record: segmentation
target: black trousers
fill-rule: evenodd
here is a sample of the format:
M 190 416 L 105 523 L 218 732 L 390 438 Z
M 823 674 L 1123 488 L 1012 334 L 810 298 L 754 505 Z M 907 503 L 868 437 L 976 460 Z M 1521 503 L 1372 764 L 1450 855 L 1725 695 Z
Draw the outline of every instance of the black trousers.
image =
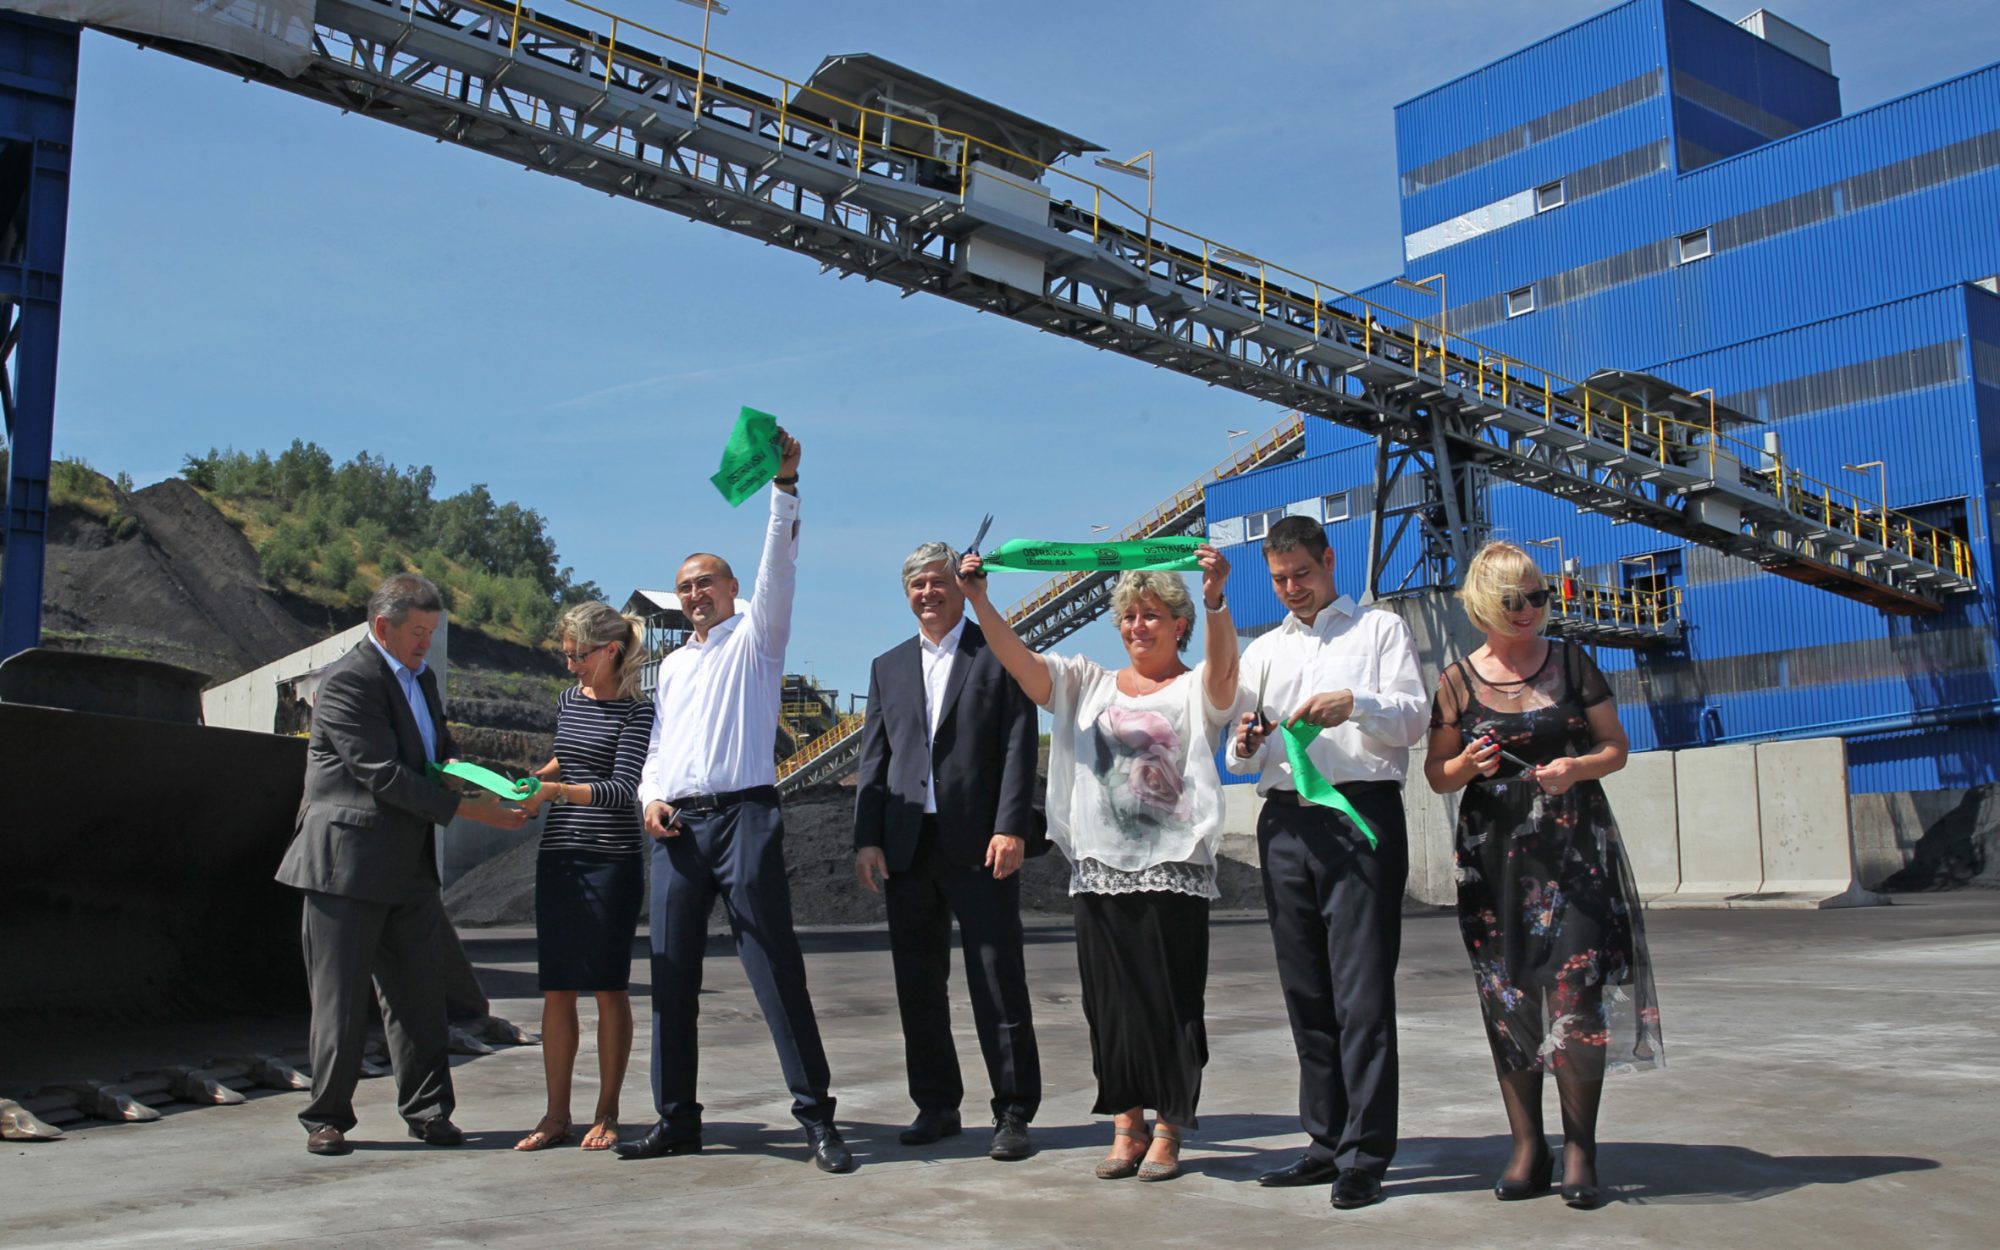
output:
M 828 1092 L 829 1070 L 807 986 L 802 954 L 795 933 L 783 852 L 782 818 L 776 788 L 763 788 L 721 810 L 682 814 L 683 833 L 653 841 L 651 920 L 653 1012 L 652 1084 L 657 1112 L 672 1132 L 699 1133 L 702 1107 L 696 1099 L 698 1064 L 697 1021 L 709 913 L 717 895 L 722 898 L 742 964 L 773 1039 L 796 1118 L 804 1125 L 832 1123 L 835 1101 Z
M 311 999 L 309 1050 L 312 1081 L 311 1102 L 297 1117 L 309 1132 L 325 1126 L 349 1133 L 356 1125 L 353 1101 L 366 1042 L 370 993 L 378 994 L 401 1116 L 413 1124 L 454 1111 L 455 1101 L 449 1066 L 447 995 L 451 960 L 463 957 L 434 884 L 404 902 L 389 904 L 308 891 L 304 893 L 302 939 Z
M 1330 808 L 1266 801 L 1257 823 L 1260 860 L 1280 979 L 1300 1065 L 1300 1119 L 1311 1140 L 1307 1155 L 1382 1176 L 1397 1149 L 1398 1077 L 1394 979 L 1400 949 L 1401 907 L 1408 871 L 1406 830 L 1399 787 L 1380 783 L 1341 788 L 1380 839 L 1375 850 L 1345 816 Z
M 937 851 L 940 840 L 934 817 L 927 816 L 910 866 L 884 882 L 898 1005 L 904 1037 L 910 1096 L 920 1110 L 958 1109 L 965 1091 L 952 1033 L 947 992 L 951 966 L 952 918 L 959 924 L 973 1018 L 993 1095 L 993 1114 L 1012 1113 L 1031 1121 L 1041 1098 L 1040 1064 L 1025 976 L 1018 873 L 996 881 L 988 868 L 945 864 Z

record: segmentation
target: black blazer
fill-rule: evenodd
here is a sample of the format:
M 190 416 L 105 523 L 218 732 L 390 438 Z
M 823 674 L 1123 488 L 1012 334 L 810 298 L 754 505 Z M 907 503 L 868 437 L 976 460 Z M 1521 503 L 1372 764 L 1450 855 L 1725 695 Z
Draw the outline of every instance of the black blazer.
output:
M 1027 839 L 1031 853 L 1047 846 L 1033 809 L 1038 748 L 1036 710 L 993 655 L 976 623 L 967 622 L 952 664 L 935 742 L 938 823 L 946 861 L 973 868 L 983 863 L 991 836 L 998 831 Z M 919 642 L 914 636 L 874 660 L 856 782 L 855 847 L 882 847 L 891 874 L 908 869 L 920 834 L 932 757 Z
M 437 887 L 433 826 L 453 819 L 459 796 L 425 776 L 426 757 L 416 720 L 392 669 L 370 640 L 366 639 L 327 669 L 315 700 L 303 796 L 295 824 L 295 835 L 276 875 L 279 882 L 306 890 L 385 903 L 403 902 L 415 891 Z M 428 668 L 417 678 L 435 728 L 439 761 L 452 758 L 453 747 L 433 674 Z

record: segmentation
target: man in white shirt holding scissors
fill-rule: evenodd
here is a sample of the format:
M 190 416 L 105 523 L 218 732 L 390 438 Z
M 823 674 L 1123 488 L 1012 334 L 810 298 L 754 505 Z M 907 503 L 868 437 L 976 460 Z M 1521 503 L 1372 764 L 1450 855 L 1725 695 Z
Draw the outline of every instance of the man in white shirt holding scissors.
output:
M 1408 626 L 1389 612 L 1363 610 L 1333 588 L 1333 552 L 1318 521 L 1293 515 L 1272 526 L 1262 546 L 1275 591 L 1289 612 L 1280 625 L 1250 643 L 1242 659 L 1243 682 L 1259 686 L 1259 708 L 1245 715 L 1224 760 L 1235 774 L 1262 773 L 1257 790 L 1265 798 L 1257 828 L 1262 875 L 1283 991 L 1300 1063 L 1300 1117 L 1311 1142 L 1299 1161 L 1258 1178 L 1267 1187 L 1332 1182 L 1332 1205 L 1345 1210 L 1375 1202 L 1396 1147 L 1398 1084 L 1394 988 L 1408 856 L 1401 792 L 1411 746 L 1426 733 L 1429 708 Z M 1277 725 L 1304 723 L 1324 727 L 1307 749 L 1308 759 L 1375 834 L 1375 847 L 1350 815 L 1302 798 Z

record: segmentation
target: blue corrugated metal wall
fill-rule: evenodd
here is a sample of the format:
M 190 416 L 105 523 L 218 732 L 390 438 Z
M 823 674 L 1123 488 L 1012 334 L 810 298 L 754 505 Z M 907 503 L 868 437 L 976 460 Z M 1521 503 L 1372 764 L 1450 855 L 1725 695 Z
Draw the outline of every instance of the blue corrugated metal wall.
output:
M 1889 503 L 1963 530 L 1975 545 L 1983 594 L 1930 619 L 1893 618 L 1635 526 L 1616 526 L 1528 488 L 1495 485 L 1487 502 L 1496 535 L 1524 542 L 1556 534 L 1590 581 L 1623 582 L 1644 569 L 1618 560 L 1653 552 L 1675 569 L 1691 625 L 1685 644 L 1669 652 L 1601 652 L 1636 748 L 1802 734 L 1848 734 L 1856 792 L 1964 786 L 2000 780 L 2000 658 L 1993 639 L 2000 496 L 2000 298 L 1964 284 L 2000 273 L 2000 66 L 1953 78 L 1848 117 L 1838 117 L 1838 80 L 1685 0 L 1632 0 L 1398 106 L 1396 120 L 1405 234 L 1415 234 L 1565 178 L 1568 201 L 1440 248 L 1428 234 L 1402 277 L 1447 274 L 1453 331 L 1576 378 L 1609 366 L 1654 372 L 1764 418 L 1791 466 L 1874 501 L 1881 478 L 1845 472 L 1843 464 L 1885 459 Z M 1212 522 L 1371 483 L 1373 447 L 1359 435 L 1310 422 L 1307 459 L 1210 488 Z M 1245 629 L 1266 627 L 1280 614 L 1253 543 L 1234 549 L 1230 596 Z M 1341 589 L 1359 592 L 1367 555 L 1367 513 L 1357 506 L 1354 521 L 1331 527 Z M 1389 279 L 1358 294 L 1415 316 L 1435 316 L 1435 296 L 1394 287 Z M 1705 229 L 1712 255 L 1680 264 L 1676 238 Z M 1536 312 L 1505 318 L 1506 292 L 1536 286 Z M 1399 580 L 1415 553 L 1406 543 L 1388 580 Z

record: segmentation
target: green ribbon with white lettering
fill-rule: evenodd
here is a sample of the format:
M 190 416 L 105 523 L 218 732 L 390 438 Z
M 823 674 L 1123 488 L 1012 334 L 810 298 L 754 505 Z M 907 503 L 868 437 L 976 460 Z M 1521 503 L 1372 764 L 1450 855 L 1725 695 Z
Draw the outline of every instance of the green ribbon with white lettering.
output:
M 454 777 L 491 792 L 505 800 L 519 802 L 530 798 L 539 791 L 541 783 L 537 778 L 529 777 L 516 781 L 482 766 L 464 761 L 454 761 L 446 764 L 428 763 L 425 774 L 433 779 L 445 776 Z
M 1308 756 L 1307 748 L 1322 732 L 1323 727 L 1317 724 L 1302 722 L 1282 725 L 1280 729 L 1295 786 L 1301 797 L 1315 804 L 1332 808 L 1346 816 L 1365 836 L 1372 851 L 1379 848 L 1377 836 L 1368 823 L 1332 783 L 1328 782 Z
M 777 418 L 746 406 L 741 408 L 736 423 L 723 450 L 719 470 L 709 479 L 732 506 L 738 506 L 774 478 L 782 461 L 778 445 Z
M 982 554 L 983 565 L 986 570 L 1033 572 L 1070 571 L 1126 571 L 1137 570 L 1183 572 L 1198 571 L 1200 566 L 1195 551 L 1208 540 L 1197 535 L 1099 543 L 1073 543 L 1012 539 Z

